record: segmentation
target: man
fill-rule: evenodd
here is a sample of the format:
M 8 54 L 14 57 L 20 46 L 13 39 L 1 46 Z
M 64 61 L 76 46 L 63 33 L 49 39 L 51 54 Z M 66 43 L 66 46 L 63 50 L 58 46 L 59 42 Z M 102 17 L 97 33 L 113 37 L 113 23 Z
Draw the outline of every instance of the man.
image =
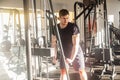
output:
M 79 31 L 78 26 L 73 23 L 69 22 L 69 14 L 68 10 L 64 9 L 61 9 L 59 12 L 59 17 L 60 23 L 58 24 L 58 28 L 59 32 L 62 45 L 65 57 L 65 62 L 68 66 L 68 64 L 72 64 L 75 70 L 79 71 L 80 77 L 81 80 L 87 80 L 87 75 L 85 71 L 85 66 L 83 53 L 79 44 L 79 34 L 80 36 Z M 60 80 L 67 80 L 66 69 L 64 63 L 63 57 L 61 56 L 60 57 L 60 67 L 61 75 Z M 57 38 L 55 31 L 53 31 L 52 40 L 52 47 L 54 47 L 56 51 L 55 52 L 55 56 L 53 60 L 54 63 L 56 63 L 57 54 L 57 50 L 56 46 Z M 62 55 L 62 53 L 60 54 Z

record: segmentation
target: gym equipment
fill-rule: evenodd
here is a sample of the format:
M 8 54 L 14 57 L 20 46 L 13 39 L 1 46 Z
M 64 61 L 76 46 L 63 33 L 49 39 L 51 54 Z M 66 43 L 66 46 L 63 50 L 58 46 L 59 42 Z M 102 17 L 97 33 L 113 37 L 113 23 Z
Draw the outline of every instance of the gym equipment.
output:
M 8 36 L 6 36 L 2 39 L 4 40 L 0 43 L 0 51 L 7 52 L 9 52 L 11 48 L 11 43 L 8 39 Z
M 41 77 L 42 79 L 42 73 L 43 75 L 42 69 L 43 71 L 42 67 L 42 63 L 46 63 L 47 74 L 46 72 L 47 76 L 47 79 L 49 80 L 49 74 L 48 70 L 49 68 L 48 64 L 50 60 L 50 57 L 51 59 L 54 55 L 54 50 L 55 52 L 54 48 L 32 48 L 32 55 L 38 58 L 38 63 L 39 61 L 38 66 L 38 71 L 39 71 L 37 75 Z M 45 57 L 45 61 L 44 59 Z M 37 67 L 36 65 L 35 67 Z M 35 64 L 36 64 L 36 63 L 35 62 Z
M 29 0 L 23 0 L 24 12 L 24 20 L 25 26 L 24 24 L 25 28 L 25 38 L 26 42 L 25 42 L 27 47 L 26 48 L 26 56 L 27 70 L 27 74 L 28 80 L 33 80 L 32 75 L 32 67 L 31 58 L 32 60 L 31 53 L 31 44 L 30 39 L 31 41 L 30 37 L 29 26 Z
M 65 65 L 65 69 L 66 69 L 67 80 L 70 80 L 69 73 L 68 74 L 67 65 L 66 65 L 66 60 L 65 59 L 64 51 L 63 51 L 62 43 L 61 43 L 60 34 L 59 34 L 58 26 L 57 26 L 56 18 L 55 18 L 54 11 L 53 11 L 52 1 L 51 0 L 48 1 L 50 2 L 51 11 L 53 15 L 54 23 L 55 24 L 55 30 L 54 30 L 54 28 L 53 29 L 56 34 L 56 35 L 60 49 L 60 50 L 62 54 L 63 60 Z M 56 30 L 56 31 L 55 31 Z
M 109 73 L 110 76 L 111 77 L 109 78 L 113 80 L 115 75 L 116 75 L 115 73 L 115 69 L 114 65 L 112 61 L 113 61 L 112 50 L 110 44 L 110 39 L 109 30 L 107 18 L 107 9 L 106 0 L 84 0 L 83 2 L 85 3 L 77 2 L 75 3 L 74 8 L 75 16 L 75 20 L 77 20 L 83 13 L 84 23 L 84 32 L 85 46 L 86 49 L 86 46 L 87 41 L 86 36 L 86 31 L 87 33 L 86 29 L 87 31 L 86 26 L 87 28 L 86 24 L 87 22 L 86 18 L 91 14 L 89 13 L 94 13 L 93 18 L 92 33 L 91 38 L 90 36 L 91 40 L 90 38 L 91 41 L 90 48 L 89 52 L 90 51 L 89 57 L 91 57 L 92 54 L 95 53 L 94 55 L 95 61 L 99 61 L 96 63 L 101 63 L 99 64 L 95 64 L 100 66 L 101 64 L 103 67 L 104 68 L 100 71 L 99 72 L 98 70 L 99 74 L 95 76 L 100 76 L 97 78 L 101 79 L 104 74 Z M 100 4 L 100 7 L 101 5 L 103 11 L 101 11 L 103 14 L 102 18 L 103 22 L 103 26 L 105 26 L 101 28 L 103 31 L 101 36 L 99 35 L 97 36 L 101 38 L 99 39 L 104 38 L 100 41 L 102 42 L 101 44 L 97 46 L 98 45 L 93 45 L 92 38 L 93 40 L 93 29 L 95 21 L 97 21 L 97 10 Z M 83 8 L 80 14 L 76 15 L 76 9 L 77 9 L 76 5 L 78 5 L 81 9 L 81 7 Z M 108 68 L 109 68 L 110 65 L 112 68 L 111 72 Z M 95 74 L 96 74 L 97 70 L 96 70 L 92 73 Z M 95 66 L 91 65 L 91 69 Z M 93 74 L 92 76 L 94 76 Z M 93 11 L 95 12 L 92 12 Z M 89 46 L 88 47 L 89 49 Z
M 120 28 L 120 10 L 119 12 L 119 30 Z
M 116 65 L 120 65 L 120 58 L 118 57 L 120 54 L 120 42 L 119 44 L 120 40 L 120 29 L 117 28 L 112 25 L 110 25 L 111 37 L 111 46 L 113 50 L 113 55 L 115 58 L 114 62 L 112 62 Z M 112 34 L 113 32 L 113 36 Z
M 116 38 L 120 41 L 120 29 L 117 28 L 112 25 L 110 25 L 110 31 L 111 31 L 115 34 Z
M 45 57 L 43 56 L 53 57 L 54 55 L 54 48 L 32 48 L 32 52 L 34 51 L 34 53 L 32 53 L 34 56 L 38 56 Z
M 94 74 L 96 73 L 100 73 L 98 75 L 100 80 L 104 75 L 108 74 L 106 75 L 110 75 L 110 80 L 114 80 L 115 74 L 116 76 L 115 69 L 115 65 L 113 63 L 114 60 L 112 54 L 112 49 L 110 48 L 106 49 L 108 48 L 96 48 L 94 49 L 95 55 L 95 59 L 97 64 L 95 65 L 99 65 L 103 66 L 103 69 L 101 70 L 96 70 L 95 69 Z M 111 70 L 109 69 L 110 65 L 112 69 Z

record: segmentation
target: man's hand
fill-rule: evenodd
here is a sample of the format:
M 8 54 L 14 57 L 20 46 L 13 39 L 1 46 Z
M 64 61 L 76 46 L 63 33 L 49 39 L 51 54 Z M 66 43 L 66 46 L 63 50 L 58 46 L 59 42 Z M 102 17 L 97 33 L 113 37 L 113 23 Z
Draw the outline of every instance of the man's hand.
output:
M 53 65 L 55 65 L 58 61 L 54 56 L 52 60 Z
M 68 58 L 66 58 L 66 62 L 69 64 L 70 64 L 74 61 Z

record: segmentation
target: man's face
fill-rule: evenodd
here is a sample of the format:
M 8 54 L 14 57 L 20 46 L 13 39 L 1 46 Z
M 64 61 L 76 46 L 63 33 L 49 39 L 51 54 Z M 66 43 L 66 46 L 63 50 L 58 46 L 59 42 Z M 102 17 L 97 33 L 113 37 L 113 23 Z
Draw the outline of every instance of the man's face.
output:
M 59 20 L 61 21 L 59 22 L 63 25 L 67 25 L 69 21 L 69 15 L 64 15 L 66 16 L 60 16 Z

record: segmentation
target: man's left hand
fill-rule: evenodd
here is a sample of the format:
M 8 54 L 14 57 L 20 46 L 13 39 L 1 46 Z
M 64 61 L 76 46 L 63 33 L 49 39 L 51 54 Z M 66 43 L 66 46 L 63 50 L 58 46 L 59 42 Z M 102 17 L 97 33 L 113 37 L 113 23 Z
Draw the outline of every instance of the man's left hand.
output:
M 74 61 L 68 58 L 66 58 L 66 62 L 69 64 L 70 64 Z

